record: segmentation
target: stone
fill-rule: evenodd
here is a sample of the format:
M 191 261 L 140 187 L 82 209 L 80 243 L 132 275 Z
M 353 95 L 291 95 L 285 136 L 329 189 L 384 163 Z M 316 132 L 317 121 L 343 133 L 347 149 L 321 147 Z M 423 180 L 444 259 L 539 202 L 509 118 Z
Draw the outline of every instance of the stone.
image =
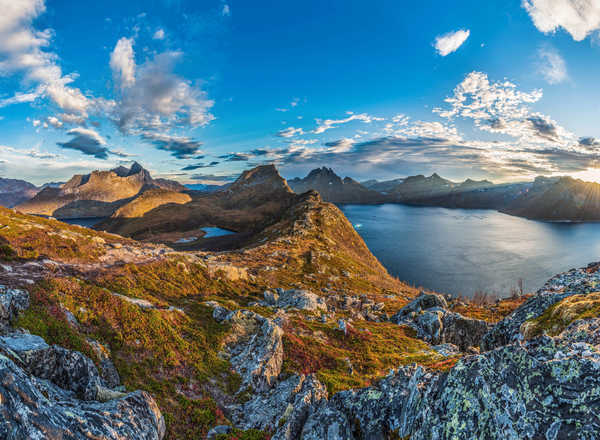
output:
M 229 361 L 236 372 L 242 376 L 242 389 L 250 387 L 258 391 L 270 388 L 280 374 L 283 360 L 283 344 L 282 339 L 283 331 L 273 320 L 265 318 L 254 312 L 246 310 L 239 310 L 229 314 L 226 321 L 231 324 L 232 328 L 230 333 L 226 339 L 223 354 Z
M 263 294 L 266 303 L 273 306 L 277 304 L 279 298 L 279 294 L 266 290 Z
M 265 393 L 255 395 L 246 403 L 233 409 L 231 415 L 232 420 L 235 426 L 245 430 L 250 429 L 269 430 L 276 426 L 277 431 L 271 438 L 275 440 L 292 440 L 297 439 L 308 417 L 319 402 L 327 398 L 327 392 L 325 388 L 314 376 L 293 375 L 290 377 L 277 383 L 277 385 Z
M 282 308 L 293 308 L 301 310 L 316 311 L 320 311 L 327 312 L 327 306 L 321 297 L 307 290 L 293 289 L 287 290 L 281 292 L 276 302 L 276 306 Z
M 391 319 L 395 322 L 402 321 L 413 313 L 418 313 L 424 310 L 430 309 L 437 307 L 444 309 L 448 309 L 448 303 L 442 295 L 434 294 L 428 294 L 422 291 L 421 294 L 395 314 Z
M 134 439 L 153 440 L 160 440 L 164 438 L 166 429 L 164 419 L 154 399 L 147 392 L 137 391 L 107 402 L 87 401 L 78 400 L 71 391 L 65 390 L 46 380 L 31 376 L 7 357 L 0 355 L 0 439 L 44 439 L 53 438 L 71 439 L 100 438 L 108 440 Z
M 232 431 L 232 427 L 227 425 L 218 425 L 220 426 L 216 426 L 210 430 L 207 434 L 207 440 L 210 440 L 215 438 L 216 436 L 220 435 L 224 435 L 228 434 Z
M 3 285 L 0 285 L 0 329 L 8 326 L 12 320 L 16 318 L 20 312 L 26 310 L 29 306 L 29 294 L 25 290 L 9 288 Z

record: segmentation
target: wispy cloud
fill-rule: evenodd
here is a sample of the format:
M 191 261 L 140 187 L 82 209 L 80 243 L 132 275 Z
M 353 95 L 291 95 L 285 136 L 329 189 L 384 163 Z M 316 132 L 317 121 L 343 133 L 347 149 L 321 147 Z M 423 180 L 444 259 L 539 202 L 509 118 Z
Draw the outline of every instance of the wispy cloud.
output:
M 302 128 L 298 128 L 292 127 L 291 126 L 281 130 L 276 135 L 280 137 L 289 138 L 297 135 L 301 135 L 305 133 L 304 132 Z
M 384 118 L 372 116 L 365 113 L 357 114 L 352 113 L 354 112 L 347 112 L 348 116 L 346 118 L 338 119 L 324 119 L 326 120 L 317 119 L 317 128 L 313 130 L 313 134 L 320 134 L 328 130 L 333 128 L 338 125 L 348 123 L 352 121 L 360 121 L 364 123 L 370 123 L 374 121 L 380 121 L 384 120 Z
M 538 56 L 539 60 L 538 65 L 538 73 L 550 84 L 557 84 L 566 81 L 568 77 L 566 62 L 557 50 L 549 47 L 545 47 L 538 50 Z

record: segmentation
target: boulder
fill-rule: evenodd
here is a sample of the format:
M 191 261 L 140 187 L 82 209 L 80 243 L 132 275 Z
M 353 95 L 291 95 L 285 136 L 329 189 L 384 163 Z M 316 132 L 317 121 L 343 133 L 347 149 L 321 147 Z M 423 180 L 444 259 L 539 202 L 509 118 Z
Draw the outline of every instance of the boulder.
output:
M 430 293 L 421 292 L 421 294 L 395 314 L 391 319 L 395 322 L 399 322 L 405 320 L 413 314 L 417 314 L 422 311 L 434 308 L 448 309 L 448 304 L 444 297 L 441 295 Z
M 165 421 L 156 403 L 148 393 L 140 391 L 133 392 L 121 398 L 102 403 L 94 401 L 84 401 L 77 399 L 73 392 L 65 390 L 46 380 L 32 376 L 7 357 L 0 355 L 0 439 L 69 439 L 100 438 L 110 440 L 132 439 L 159 440 L 165 437 Z
M 242 389 L 250 387 L 257 391 L 268 389 L 274 384 L 281 371 L 283 359 L 283 344 L 282 340 L 283 330 L 273 321 L 249 310 L 238 310 L 229 314 L 226 320 L 233 327 L 225 341 L 225 348 L 222 353 L 230 362 L 234 370 L 242 376 Z
M 15 333 L 4 337 L 0 337 L 0 347 L 7 347 L 14 353 L 23 364 L 27 372 L 39 378 L 46 379 L 63 389 L 73 391 L 81 400 L 97 400 L 99 391 L 106 386 L 93 362 L 80 352 L 68 350 L 57 345 L 48 346 L 43 339 L 38 336 L 26 334 Z
M 272 436 L 272 440 L 292 440 L 297 439 L 307 419 L 319 402 L 327 398 L 327 390 L 314 376 L 294 375 L 284 380 L 278 382 L 276 386 L 264 393 L 254 395 L 248 402 L 233 409 L 231 418 L 235 425 L 242 429 L 248 429 L 269 430 L 276 426 L 277 432 Z
M 20 289 L 12 289 L 0 284 L 0 330 L 5 329 L 10 323 L 21 312 L 25 310 L 29 307 L 29 293 Z
M 276 302 L 276 306 L 282 308 L 294 308 L 302 310 L 315 311 L 320 311 L 327 312 L 327 306 L 321 297 L 307 290 L 292 289 L 290 290 L 286 290 L 281 292 Z
M 436 345 L 447 343 L 454 344 L 462 351 L 467 351 L 472 347 L 479 347 L 483 337 L 489 330 L 491 326 L 485 321 L 469 318 L 457 313 L 447 310 L 447 303 L 444 297 L 440 295 L 423 293 L 410 303 L 400 310 L 392 317 L 392 321 L 401 324 L 408 325 L 415 329 L 418 337 L 429 343 Z

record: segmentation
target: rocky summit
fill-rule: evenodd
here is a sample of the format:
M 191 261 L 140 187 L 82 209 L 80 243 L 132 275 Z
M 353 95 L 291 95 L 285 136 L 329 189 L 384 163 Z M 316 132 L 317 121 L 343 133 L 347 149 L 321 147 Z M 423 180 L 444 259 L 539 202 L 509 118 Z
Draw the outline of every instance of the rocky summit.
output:
M 60 438 L 169 439 L 206 438 L 223 440 L 310 439 L 596 439 L 600 430 L 600 294 L 600 262 L 556 275 L 536 292 L 482 303 L 413 288 L 389 275 L 339 209 L 312 190 L 296 195 L 273 166 L 262 166 L 243 173 L 234 183 L 213 193 L 181 192 L 190 199 L 154 207 L 151 194 L 170 190 L 156 186 L 145 190 L 102 224 L 114 232 L 85 228 L 0 207 L 0 439 Z M 118 168 L 109 179 L 146 178 L 145 170 Z M 199 231 L 209 225 L 236 232 L 225 237 L 203 238 Z M 425 188 L 445 182 L 438 175 L 408 183 Z

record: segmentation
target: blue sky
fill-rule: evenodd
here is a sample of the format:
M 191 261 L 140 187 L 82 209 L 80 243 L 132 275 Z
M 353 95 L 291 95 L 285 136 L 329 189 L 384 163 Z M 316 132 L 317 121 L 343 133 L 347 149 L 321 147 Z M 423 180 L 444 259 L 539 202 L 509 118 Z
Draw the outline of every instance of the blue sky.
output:
M 505 181 L 529 179 L 536 175 L 568 174 L 600 182 L 600 127 L 600 89 L 596 83 L 600 64 L 600 3 L 559 0 L 418 2 L 340 0 L 326 2 L 226 1 L 104 1 L 0 0 L 4 16 L 0 18 L 0 176 L 25 179 L 37 184 L 66 179 L 73 174 L 138 161 L 158 175 L 186 182 L 220 182 L 255 164 L 276 163 L 285 177 L 302 176 L 316 166 L 332 166 L 340 175 L 381 179 L 433 172 L 458 180 L 468 177 Z

